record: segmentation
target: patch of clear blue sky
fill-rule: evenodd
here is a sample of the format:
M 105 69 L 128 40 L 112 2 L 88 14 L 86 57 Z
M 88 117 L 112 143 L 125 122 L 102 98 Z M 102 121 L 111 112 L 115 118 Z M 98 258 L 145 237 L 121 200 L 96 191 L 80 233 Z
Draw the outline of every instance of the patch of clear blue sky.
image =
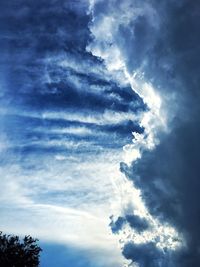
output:
M 60 245 L 53 243 L 44 243 L 40 242 L 40 246 L 41 246 L 43 250 L 41 254 L 40 262 L 42 267 L 87 267 L 113 267 L 109 265 L 108 266 L 106 256 L 105 259 L 100 258 L 99 260 L 96 260 L 96 257 L 91 257 L 91 255 L 85 250 L 78 249 L 78 248 L 61 245 Z

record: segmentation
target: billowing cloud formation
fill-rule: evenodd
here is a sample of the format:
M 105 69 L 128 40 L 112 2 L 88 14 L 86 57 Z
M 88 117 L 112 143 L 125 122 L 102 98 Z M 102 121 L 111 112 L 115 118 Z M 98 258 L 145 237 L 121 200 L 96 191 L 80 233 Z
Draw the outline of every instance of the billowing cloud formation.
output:
M 135 259 L 133 260 L 139 263 L 139 266 L 144 267 L 151 266 L 149 267 L 160 266 L 168 266 L 170 265 L 165 265 L 166 260 L 162 251 L 155 247 L 155 246 L 153 243 L 141 244 L 136 245 L 132 243 L 127 243 L 124 248 L 123 251 L 123 255 L 128 259 Z
M 124 224 L 127 222 L 131 228 L 135 229 L 139 232 L 143 231 L 147 229 L 149 225 L 148 224 L 145 220 L 140 218 L 140 217 L 133 214 L 129 215 L 126 215 L 124 219 L 124 217 L 118 217 L 116 221 L 111 221 L 110 225 L 113 233 L 115 233 L 122 229 Z M 112 220 L 112 217 L 111 218 Z
M 154 113 L 154 118 L 164 118 L 166 127 L 162 128 L 152 120 L 151 132 L 154 131 L 153 140 L 154 146 L 143 146 L 141 139 L 142 153 L 132 158 L 137 160 L 130 166 L 123 164 L 121 169 L 129 181 L 133 182 L 134 187 L 138 188 L 142 194 L 142 198 L 151 214 L 163 224 L 167 222 L 176 228 L 179 233 L 183 234 L 182 250 L 171 254 L 165 251 L 161 254 L 157 250 L 157 241 L 146 245 L 140 245 L 133 243 L 125 244 L 123 254 L 127 258 L 137 262 L 142 266 L 199 266 L 200 259 L 199 255 L 199 198 L 198 193 L 200 188 L 198 167 L 199 163 L 199 103 L 200 99 L 199 88 L 199 32 L 199 17 L 200 7 L 198 2 L 184 0 L 179 2 L 173 1 L 122 1 L 110 1 L 108 5 L 106 1 L 96 1 L 92 8 L 93 20 L 91 27 L 94 39 L 89 48 L 93 53 L 103 58 L 110 69 L 130 73 L 123 78 L 130 78 L 130 81 L 136 80 L 132 87 L 141 95 L 150 108 L 154 110 L 156 102 L 154 102 L 153 97 L 148 98 L 148 91 L 141 89 L 146 82 L 150 83 L 162 101 L 158 114 Z M 115 233 L 127 222 L 126 217 L 130 212 L 125 210 L 125 215 L 111 222 L 111 227 Z M 105 33 L 101 38 L 101 29 L 104 29 Z M 135 201 L 130 200 L 129 204 Z

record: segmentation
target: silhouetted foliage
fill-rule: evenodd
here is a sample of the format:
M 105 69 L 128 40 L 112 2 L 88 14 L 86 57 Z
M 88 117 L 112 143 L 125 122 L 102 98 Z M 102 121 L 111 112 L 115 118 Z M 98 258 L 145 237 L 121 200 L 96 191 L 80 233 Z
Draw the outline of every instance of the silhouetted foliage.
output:
M 39 266 L 39 255 L 42 250 L 37 244 L 38 239 L 34 239 L 30 236 L 25 236 L 23 240 L 21 242 L 18 236 L 2 234 L 2 232 L 0 232 L 0 267 L 35 267 Z

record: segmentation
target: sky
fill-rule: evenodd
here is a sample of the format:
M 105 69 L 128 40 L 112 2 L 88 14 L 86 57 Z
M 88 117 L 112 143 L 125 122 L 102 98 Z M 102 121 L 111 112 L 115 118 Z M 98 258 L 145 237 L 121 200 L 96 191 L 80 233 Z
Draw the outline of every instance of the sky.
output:
M 0 0 L 0 209 L 0 229 L 4 232 L 22 236 L 28 234 L 38 238 L 43 251 L 41 255 L 41 267 L 199 267 L 200 261 L 200 195 L 199 168 L 200 104 L 199 78 L 200 62 L 200 33 L 199 28 L 200 2 L 187 0 L 163 0 L 159 1 L 151 0 L 16 0 L 8 1 Z

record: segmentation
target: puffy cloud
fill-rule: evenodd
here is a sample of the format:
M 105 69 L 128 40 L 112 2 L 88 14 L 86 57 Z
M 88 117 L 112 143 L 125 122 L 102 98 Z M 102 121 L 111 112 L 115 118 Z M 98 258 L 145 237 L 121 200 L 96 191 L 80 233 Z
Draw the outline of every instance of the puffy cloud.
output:
M 198 266 L 199 258 L 198 248 L 199 246 L 199 232 L 198 228 L 199 220 L 198 216 L 199 212 L 199 193 L 198 171 L 199 161 L 198 157 L 199 151 L 198 139 L 199 133 L 199 128 L 195 122 L 190 122 L 175 128 L 156 148 L 153 152 L 145 152 L 142 158 L 133 164 L 133 165 L 127 176 L 134 181 L 134 183 L 137 187 L 142 188 L 144 199 L 152 214 L 165 221 L 169 221 L 178 228 L 180 232 L 184 233 L 187 243 L 187 250 L 179 259 L 180 263 L 177 263 L 177 266 Z
M 163 1 L 139 1 L 110 1 L 108 5 L 103 1 L 93 1 L 92 11 L 93 19 L 91 26 L 91 30 L 93 34 L 93 42 L 87 47 L 92 53 L 104 59 L 105 63 L 112 72 L 121 71 L 122 79 L 128 79 L 132 87 L 143 99 L 150 109 L 141 120 L 141 124 L 144 128 L 144 133 L 140 135 L 134 134 L 133 145 L 125 146 L 124 151 L 128 151 L 130 159 L 126 160 L 126 164 L 121 164 L 121 170 L 129 181 L 120 180 L 125 185 L 121 193 L 123 198 L 129 198 L 129 209 L 126 201 L 121 214 L 110 224 L 114 231 L 127 228 L 126 215 L 130 214 L 130 206 L 135 209 L 134 205 L 139 195 L 135 189 L 139 190 L 140 196 L 151 215 L 159 220 L 163 226 L 167 221 L 183 236 L 182 243 L 182 251 L 161 255 L 166 260 L 154 262 L 154 254 L 150 248 L 143 243 L 140 247 L 140 258 L 136 253 L 135 260 L 139 262 L 141 266 L 149 266 L 145 261 L 146 257 L 152 266 L 173 266 L 172 262 L 177 266 L 198 266 L 199 258 L 199 232 L 198 228 L 199 220 L 199 201 L 198 197 L 199 185 L 198 181 L 199 149 L 198 141 L 199 129 L 199 104 L 200 96 L 198 88 L 199 80 L 199 36 L 198 32 L 199 16 L 199 3 L 184 0 L 179 2 L 171 1 L 167 2 Z M 131 252 L 136 252 L 137 243 L 127 246 L 124 255 L 133 259 Z M 133 186 L 132 194 L 134 199 L 126 196 L 130 193 L 126 187 Z M 103 38 L 101 33 L 103 25 L 106 25 Z M 153 246 L 158 244 L 155 239 Z M 130 167 L 130 160 L 134 161 Z M 126 236 L 122 241 L 126 243 Z M 121 239 L 121 231 L 118 235 Z
M 118 217 L 116 221 L 111 221 L 110 225 L 113 232 L 114 233 L 120 232 L 119 231 L 120 229 L 121 231 L 125 223 L 128 223 L 130 227 L 138 231 L 139 232 L 146 230 L 149 227 L 148 222 L 136 215 L 130 214 L 132 215 L 127 215 L 124 217 Z M 111 215 L 111 219 L 113 218 Z
M 150 266 L 151 267 L 156 267 L 163 266 L 161 267 L 167 266 L 166 263 L 166 259 L 164 257 L 164 252 L 157 248 L 156 248 L 154 243 L 140 244 L 136 245 L 132 243 L 127 243 L 124 247 L 123 251 L 123 255 L 128 259 L 133 261 L 139 263 L 139 266 L 144 267 Z M 169 263 L 169 262 L 167 263 L 168 265 Z

